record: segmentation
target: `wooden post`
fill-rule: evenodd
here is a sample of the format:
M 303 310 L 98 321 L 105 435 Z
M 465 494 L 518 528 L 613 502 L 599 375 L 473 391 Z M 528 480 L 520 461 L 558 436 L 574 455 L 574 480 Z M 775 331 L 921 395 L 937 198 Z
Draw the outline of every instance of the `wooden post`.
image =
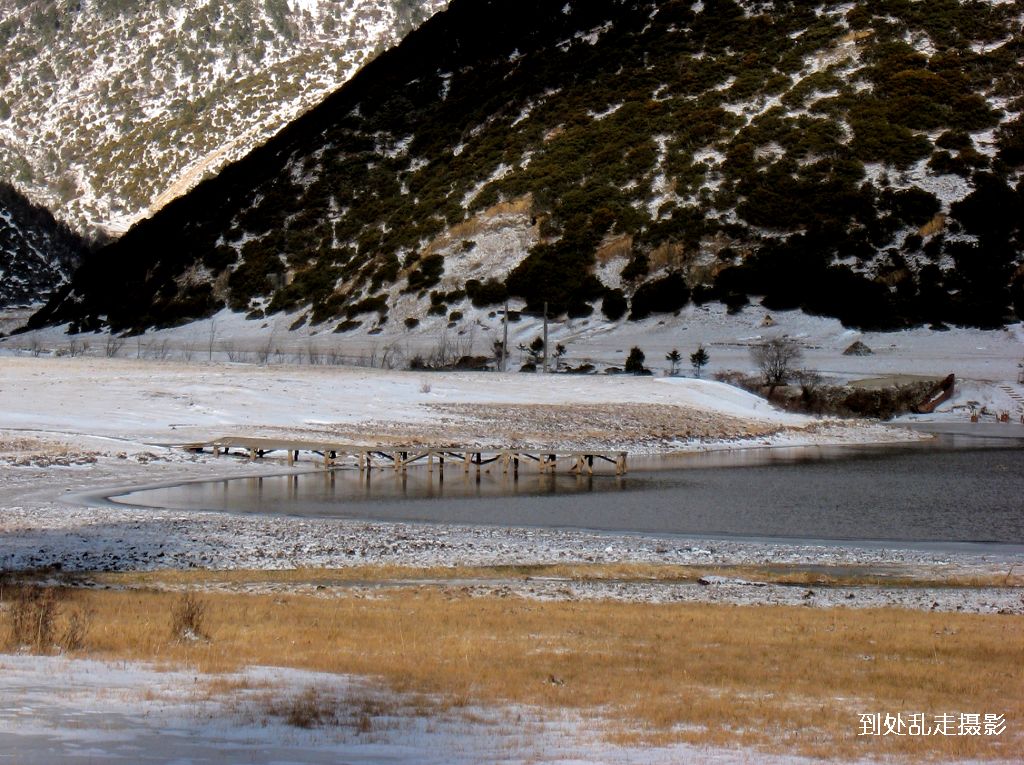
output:
M 543 343 L 543 372 L 548 373 L 548 304 L 545 300 L 544 305 Z
M 506 300 L 504 304 L 504 322 L 502 348 L 500 364 L 501 365 L 500 372 L 507 372 L 508 345 L 508 301 Z

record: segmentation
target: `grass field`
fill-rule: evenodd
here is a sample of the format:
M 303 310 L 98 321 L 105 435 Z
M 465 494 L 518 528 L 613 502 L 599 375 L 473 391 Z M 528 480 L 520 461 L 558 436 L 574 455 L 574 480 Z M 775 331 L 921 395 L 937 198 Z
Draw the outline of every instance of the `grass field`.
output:
M 415 695 L 441 707 L 517 704 L 574 711 L 594 720 L 616 741 L 654 744 L 681 741 L 846 759 L 894 755 L 916 760 L 1012 758 L 1022 745 L 1019 723 L 1024 717 L 1024 617 L 906 611 L 603 602 L 541 602 L 514 597 L 469 597 L 456 583 L 437 584 L 406 575 L 404 587 L 383 589 L 373 596 L 330 588 L 339 572 L 201 572 L 108 576 L 101 587 L 53 590 L 53 635 L 66 635 L 68 623 L 79 622 L 73 655 L 158 662 L 168 667 L 185 665 L 216 674 L 259 664 L 371 676 L 393 691 Z M 1004 715 L 1008 728 L 1001 736 L 858 737 L 859 713 L 908 714 L 991 713 Z M 203 592 L 204 581 L 247 577 L 328 582 L 317 595 Z M 19 588 L 8 586 L 3 592 L 0 632 L 10 648 Z M 394 575 L 394 571 L 354 569 L 344 575 L 368 581 Z M 308 720 L 332 719 L 312 708 L 303 713 Z M 421 571 L 420 579 L 438 579 L 438 571 Z M 158 588 L 189 586 L 185 594 Z M 651 571 L 633 570 L 614 574 L 651 575 Z

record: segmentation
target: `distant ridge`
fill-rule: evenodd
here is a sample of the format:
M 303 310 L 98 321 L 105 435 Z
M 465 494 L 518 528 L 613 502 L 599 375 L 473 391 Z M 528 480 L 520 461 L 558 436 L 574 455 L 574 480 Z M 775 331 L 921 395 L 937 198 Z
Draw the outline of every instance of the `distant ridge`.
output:
M 57 288 L 66 282 L 69 273 L 77 266 L 86 250 L 86 243 L 64 224 L 55 220 L 51 213 L 43 207 L 31 203 L 8 184 L 0 182 L 0 308 L 42 302 Z
M 169 0 L 91 0 L 87 2 L 0 0 L 0 175 L 80 231 L 101 230 L 118 233 L 165 202 L 173 185 L 180 193 L 227 162 L 236 159 L 331 92 L 380 51 L 396 44 L 405 34 L 446 4 L 446 0 Z
M 918 324 L 996 327 L 1024 315 L 1024 39 L 1020 4 L 858 2 L 811 7 L 793 3 L 494 0 L 456 0 L 305 116 L 87 261 L 64 292 L 32 320 L 34 325 L 70 321 L 74 330 L 126 330 L 189 321 L 228 306 L 256 318 L 282 310 L 341 332 L 376 332 L 391 320 L 425 331 L 486 319 L 487 308 L 510 298 L 515 308 L 614 322 L 676 311 L 688 302 L 723 301 L 734 311 L 756 299 L 772 310 L 798 308 L 858 327 L 889 329 Z

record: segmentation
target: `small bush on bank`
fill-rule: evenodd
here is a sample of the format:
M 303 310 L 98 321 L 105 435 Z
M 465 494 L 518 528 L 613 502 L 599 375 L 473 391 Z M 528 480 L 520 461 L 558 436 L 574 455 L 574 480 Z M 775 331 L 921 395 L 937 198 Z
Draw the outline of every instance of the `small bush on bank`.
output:
M 172 641 L 190 641 L 208 639 L 208 635 L 205 627 L 206 605 L 193 592 L 185 592 L 178 598 L 171 611 L 170 633 Z

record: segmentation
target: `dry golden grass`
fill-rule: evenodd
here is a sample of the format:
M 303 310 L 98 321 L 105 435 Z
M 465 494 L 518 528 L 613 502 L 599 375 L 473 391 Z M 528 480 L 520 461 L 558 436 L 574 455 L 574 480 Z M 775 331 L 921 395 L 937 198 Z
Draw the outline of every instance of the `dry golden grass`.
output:
M 497 203 L 464 221 L 458 223 L 445 230 L 427 245 L 423 251 L 425 255 L 432 254 L 454 243 L 464 239 L 471 239 L 493 224 L 494 220 L 501 216 L 517 215 L 526 216 L 530 214 L 533 204 L 532 194 L 528 193 L 512 200 Z
M 1024 617 L 900 611 L 638 604 L 605 602 L 551 603 L 512 599 L 463 597 L 452 588 L 410 587 L 373 598 L 219 594 L 203 594 L 205 641 L 170 641 L 169 620 L 177 594 L 145 590 L 77 589 L 65 596 L 94 616 L 86 644 L 89 656 L 192 665 L 213 673 L 253 665 L 274 665 L 377 677 L 393 690 L 435 696 L 452 706 L 509 702 L 570 709 L 609 720 L 615 738 L 654 743 L 678 740 L 799 752 L 833 759 L 896 754 L 918 760 L 1009 757 L 1022 746 L 1019 721 L 1024 718 Z M 858 738 L 858 712 L 1003 713 L 1010 726 L 1001 737 Z M 298 716 L 314 714 L 318 706 L 299 704 Z
M 64 455 L 72 452 L 67 444 L 40 438 L 9 435 L 0 434 L 0 456 L 12 455 L 17 456 L 41 454 L 52 455 Z
M 919 228 L 918 234 L 922 236 L 931 236 L 941 231 L 945 228 L 946 218 L 945 214 L 941 213 L 937 213 L 931 220 Z
M 595 254 L 595 258 L 597 262 L 603 264 L 615 258 L 627 258 L 632 254 L 633 240 L 632 235 L 626 234 L 622 234 L 617 236 L 606 236 L 598 248 Z
M 848 33 L 840 38 L 840 42 L 845 43 L 859 41 L 870 37 L 874 34 L 874 30 L 870 29 L 866 29 L 864 30 L 855 30 Z
M 648 257 L 650 268 L 655 269 L 665 267 L 677 267 L 681 265 L 686 258 L 686 252 L 684 247 L 678 243 L 666 242 L 654 249 Z

